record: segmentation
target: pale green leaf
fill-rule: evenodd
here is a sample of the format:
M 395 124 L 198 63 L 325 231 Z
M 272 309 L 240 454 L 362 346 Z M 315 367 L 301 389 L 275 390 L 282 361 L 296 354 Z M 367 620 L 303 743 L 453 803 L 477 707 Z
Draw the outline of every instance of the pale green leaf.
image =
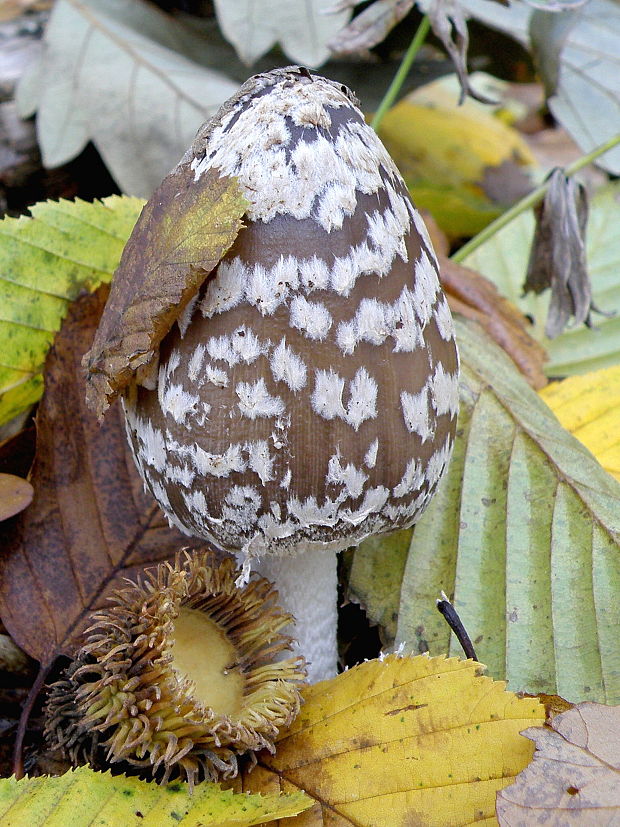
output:
M 23 115 L 37 114 L 38 137 L 45 166 L 54 167 L 74 158 L 91 139 L 122 190 L 133 195 L 148 196 L 190 145 L 198 128 L 237 88 L 237 84 L 221 74 L 196 63 L 200 42 L 204 51 L 208 44 L 150 4 L 135 0 L 57 0 L 45 33 L 43 55 L 24 77 L 18 89 L 18 104 Z
M 161 786 L 127 777 L 95 772 L 84 766 L 59 777 L 25 778 L 18 782 L 14 778 L 0 779 L 0 822 L 8 827 L 65 827 L 69 825 L 97 825 L 101 827 L 163 827 L 181 825 L 185 827 L 249 827 L 266 821 L 295 815 L 312 805 L 312 800 L 299 791 L 283 795 L 245 795 L 222 789 L 218 784 L 205 782 L 195 787 L 192 795 L 187 784 L 179 782 Z
M 251 64 L 278 43 L 286 55 L 294 62 L 313 67 L 319 66 L 326 61 L 330 54 L 327 44 L 348 21 L 351 15 L 350 9 L 334 13 L 325 13 L 328 6 L 324 0 L 235 0 L 215 0 L 215 8 L 222 32 L 235 48 L 240 58 L 247 64 Z
M 598 192 L 592 200 L 587 233 L 587 259 L 595 306 L 607 311 L 617 311 L 616 316 L 606 317 L 593 313 L 594 330 L 581 326 L 568 329 L 551 341 L 543 334 L 549 300 L 548 290 L 539 296 L 531 294 L 521 296 L 534 226 L 532 213 L 522 214 L 468 256 L 463 263 L 490 279 L 504 295 L 535 320 L 531 333 L 547 350 L 550 358 L 544 367 L 549 376 L 561 376 L 589 372 L 620 362 L 620 235 L 617 230 L 620 213 L 620 186 L 614 184 Z
M 6 218 L 0 221 L 0 424 L 7 421 L 39 399 L 43 384 L 41 373 L 47 352 L 66 312 L 68 304 L 83 290 L 93 290 L 103 282 L 109 282 L 117 266 L 125 243 L 144 203 L 137 199 L 113 196 L 93 203 L 78 201 L 44 202 L 31 207 L 32 217 Z
M 558 694 L 571 701 L 596 700 L 612 703 L 620 701 L 620 608 L 617 598 L 620 588 L 620 485 L 604 471 L 586 448 L 559 425 L 551 411 L 523 379 L 508 358 L 473 324 L 457 321 L 457 336 L 462 357 L 461 408 L 455 453 L 446 479 L 415 529 L 402 582 L 396 643 L 416 652 L 425 641 L 433 654 L 461 649 L 434 607 L 441 590 L 454 595 L 455 605 L 475 645 L 478 658 L 487 664 L 493 677 L 508 679 L 511 689 Z
M 620 6 L 616 0 L 590 0 L 579 8 L 560 14 L 535 10 L 530 21 L 530 36 L 536 61 L 550 94 L 548 105 L 553 115 L 566 129 L 585 154 L 618 133 L 620 129 Z M 597 164 L 616 175 L 620 173 L 620 146 L 597 159 Z

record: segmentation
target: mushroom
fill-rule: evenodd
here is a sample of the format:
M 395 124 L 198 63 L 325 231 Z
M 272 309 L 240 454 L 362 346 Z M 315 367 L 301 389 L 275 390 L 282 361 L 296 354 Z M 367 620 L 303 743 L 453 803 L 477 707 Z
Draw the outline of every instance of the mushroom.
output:
M 373 535 L 413 525 L 427 505 L 450 459 L 458 405 L 458 359 L 450 311 L 438 281 L 437 262 L 426 229 L 391 158 L 357 107 L 354 96 L 346 87 L 294 66 L 253 76 L 202 128 L 178 167 L 197 182 L 209 168 L 237 178 L 249 203 L 244 229 L 160 345 L 156 387 L 131 386 L 124 397 L 128 433 L 140 473 L 173 525 L 239 556 L 247 577 L 252 569 L 275 582 L 284 609 L 296 617 L 295 635 L 314 682 L 337 671 L 337 553 Z

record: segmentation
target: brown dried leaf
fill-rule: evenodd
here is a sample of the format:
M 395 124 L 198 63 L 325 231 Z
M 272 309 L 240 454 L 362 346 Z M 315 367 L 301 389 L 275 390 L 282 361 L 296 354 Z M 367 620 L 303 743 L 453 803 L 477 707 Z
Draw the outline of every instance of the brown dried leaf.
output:
M 440 255 L 440 268 L 442 284 L 446 292 L 451 309 L 479 323 L 494 340 L 504 349 L 533 388 L 540 389 L 548 383 L 543 370 L 543 365 L 547 358 L 545 350 L 527 331 L 528 322 L 512 303 L 503 297 L 491 282 L 476 272 Z
M 127 444 L 120 406 L 115 406 L 101 428 L 84 404 L 81 356 L 90 344 L 105 301 L 107 288 L 100 288 L 95 294 L 83 296 L 74 303 L 47 359 L 45 378 L 46 388 L 37 419 L 37 454 L 31 477 L 35 493 L 31 506 L 14 520 L 4 544 L 0 580 L 0 615 L 16 643 L 45 667 L 59 654 L 72 655 L 81 642 L 81 636 L 90 611 L 104 604 L 106 594 L 149 564 L 174 557 L 174 553 L 188 542 L 188 538 L 169 528 L 153 497 L 145 493 Z
M 334 52 L 340 54 L 358 53 L 369 49 L 383 41 L 392 28 L 405 17 L 414 5 L 415 0 L 376 0 L 373 4 L 367 7 L 346 26 L 328 43 L 328 47 Z M 329 9 L 330 13 L 342 9 L 341 5 Z
M 33 497 L 33 489 L 31 484 L 21 477 L 10 474 L 0 473 L 0 522 L 9 518 L 17 514 L 29 506 Z
M 524 824 L 544 824 L 550 827 L 569 827 L 573 825 L 620 824 L 620 706 L 611 707 L 589 702 L 585 702 L 554 718 L 549 728 L 530 727 L 522 733 L 536 743 L 536 751 L 532 762 L 517 778 L 515 783 L 499 792 L 497 798 L 497 815 L 501 826 L 508 827 Z
M 536 209 L 536 227 L 530 255 L 524 289 L 525 294 L 530 291 L 538 294 L 551 287 L 551 298 L 545 330 L 547 337 L 553 338 L 561 333 L 573 315 L 576 324 L 586 323 L 589 327 L 592 302 L 591 288 L 586 264 L 585 237 L 588 214 L 587 198 L 585 188 L 573 179 L 567 178 L 560 168 L 551 172 L 549 187 L 542 203 Z
M 495 103 L 495 101 L 473 89 L 470 82 L 467 69 L 467 56 L 469 41 L 466 13 L 459 0 L 417 0 L 418 7 L 428 15 L 434 34 L 440 39 L 453 62 L 461 87 L 461 94 L 459 102 L 463 103 L 467 95 L 483 103 Z
M 232 244 L 242 225 L 241 218 L 247 206 L 236 179 L 222 176 L 213 168 L 196 179 L 189 162 L 182 162 L 168 175 L 145 206 L 128 241 L 113 280 L 111 292 L 91 349 L 83 359 L 88 371 L 87 403 L 100 419 L 110 403 L 129 382 L 137 370 L 150 362 L 159 344 L 209 274 Z

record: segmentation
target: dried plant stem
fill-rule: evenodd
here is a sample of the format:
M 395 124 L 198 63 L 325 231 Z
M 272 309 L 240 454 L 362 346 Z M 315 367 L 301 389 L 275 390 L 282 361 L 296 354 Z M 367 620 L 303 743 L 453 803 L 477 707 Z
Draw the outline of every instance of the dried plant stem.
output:
M 24 773 L 23 754 L 23 745 L 29 718 L 35 703 L 44 685 L 53 663 L 41 664 L 39 671 L 35 680 L 23 705 L 17 730 L 13 756 L 13 772 L 17 780 L 23 777 Z
M 377 131 L 385 114 L 393 104 L 404 82 L 414 60 L 430 29 L 430 19 L 425 15 L 420 23 L 411 43 L 400 65 L 377 110 L 371 123 L 372 128 Z
M 542 201 L 549 187 L 549 181 L 546 181 L 523 198 L 486 227 L 451 256 L 452 260 L 459 263 L 478 248 L 519 215 Z M 594 149 L 589 153 L 581 157 L 565 168 L 564 173 L 567 177 L 570 177 L 605 153 L 620 144 L 620 132 Z

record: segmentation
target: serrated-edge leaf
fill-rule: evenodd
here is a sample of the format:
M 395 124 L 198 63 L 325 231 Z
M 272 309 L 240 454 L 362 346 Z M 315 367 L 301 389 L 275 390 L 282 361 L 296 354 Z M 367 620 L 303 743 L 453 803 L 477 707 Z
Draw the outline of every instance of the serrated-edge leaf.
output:
M 14 778 L 0 779 L 0 818 L 3 824 L 13 827 L 62 827 L 74 823 L 78 812 L 80 824 L 96 824 L 102 827 L 142 825 L 146 827 L 163 827 L 181 824 L 185 827 L 211 826 L 216 827 L 250 827 L 268 820 L 296 815 L 311 806 L 312 801 L 300 791 L 282 795 L 237 794 L 214 783 L 205 782 L 196 786 L 191 795 L 187 785 L 180 782 L 166 785 L 143 782 L 136 778 L 94 772 L 85 766 L 58 777 L 25 778 L 19 781 Z
M 141 200 L 127 197 L 111 196 L 92 203 L 79 200 L 74 201 L 42 202 L 31 207 L 32 217 L 4 218 L 0 224 L 0 424 L 11 419 L 39 398 L 43 385 L 41 372 L 47 351 L 71 301 L 84 289 L 91 290 L 110 280 L 119 262 L 122 250 L 143 205 Z
M 279 735 L 274 756 L 261 754 L 257 769 L 243 777 L 244 788 L 257 789 L 303 788 L 317 803 L 316 808 L 290 825 L 364 825 L 368 827 L 391 827 L 396 824 L 461 825 L 493 818 L 496 791 L 506 785 L 517 770 L 531 759 L 532 749 L 525 749 L 520 732 L 529 719 L 542 720 L 545 712 L 537 699 L 523 699 L 505 691 L 505 685 L 481 675 L 478 663 L 451 658 L 391 657 L 365 662 L 336 677 L 305 689 L 302 710 L 289 729 Z
M 418 554 L 424 566 L 435 550 L 434 538 L 448 520 L 454 537 L 454 512 L 458 512 L 459 530 L 452 549 L 455 561 L 454 597 L 457 610 L 476 645 L 478 657 L 487 662 L 494 677 L 507 679 L 513 689 L 559 694 L 573 701 L 588 699 L 615 702 L 620 698 L 620 641 L 613 636 L 619 620 L 608 583 L 620 584 L 620 485 L 604 471 L 587 449 L 559 425 L 553 414 L 508 361 L 475 325 L 457 320 L 457 334 L 462 360 L 461 418 L 473 417 L 466 430 L 457 437 L 455 474 L 461 473 L 461 490 L 449 476 L 451 498 L 439 492 L 415 530 L 401 590 L 401 602 L 410 601 L 399 618 L 396 642 L 415 648 L 415 620 L 429 612 L 409 583 L 416 577 Z M 425 593 L 438 595 L 451 573 L 440 566 L 433 585 L 433 572 L 426 582 Z M 464 470 L 459 468 L 460 440 L 466 439 Z

